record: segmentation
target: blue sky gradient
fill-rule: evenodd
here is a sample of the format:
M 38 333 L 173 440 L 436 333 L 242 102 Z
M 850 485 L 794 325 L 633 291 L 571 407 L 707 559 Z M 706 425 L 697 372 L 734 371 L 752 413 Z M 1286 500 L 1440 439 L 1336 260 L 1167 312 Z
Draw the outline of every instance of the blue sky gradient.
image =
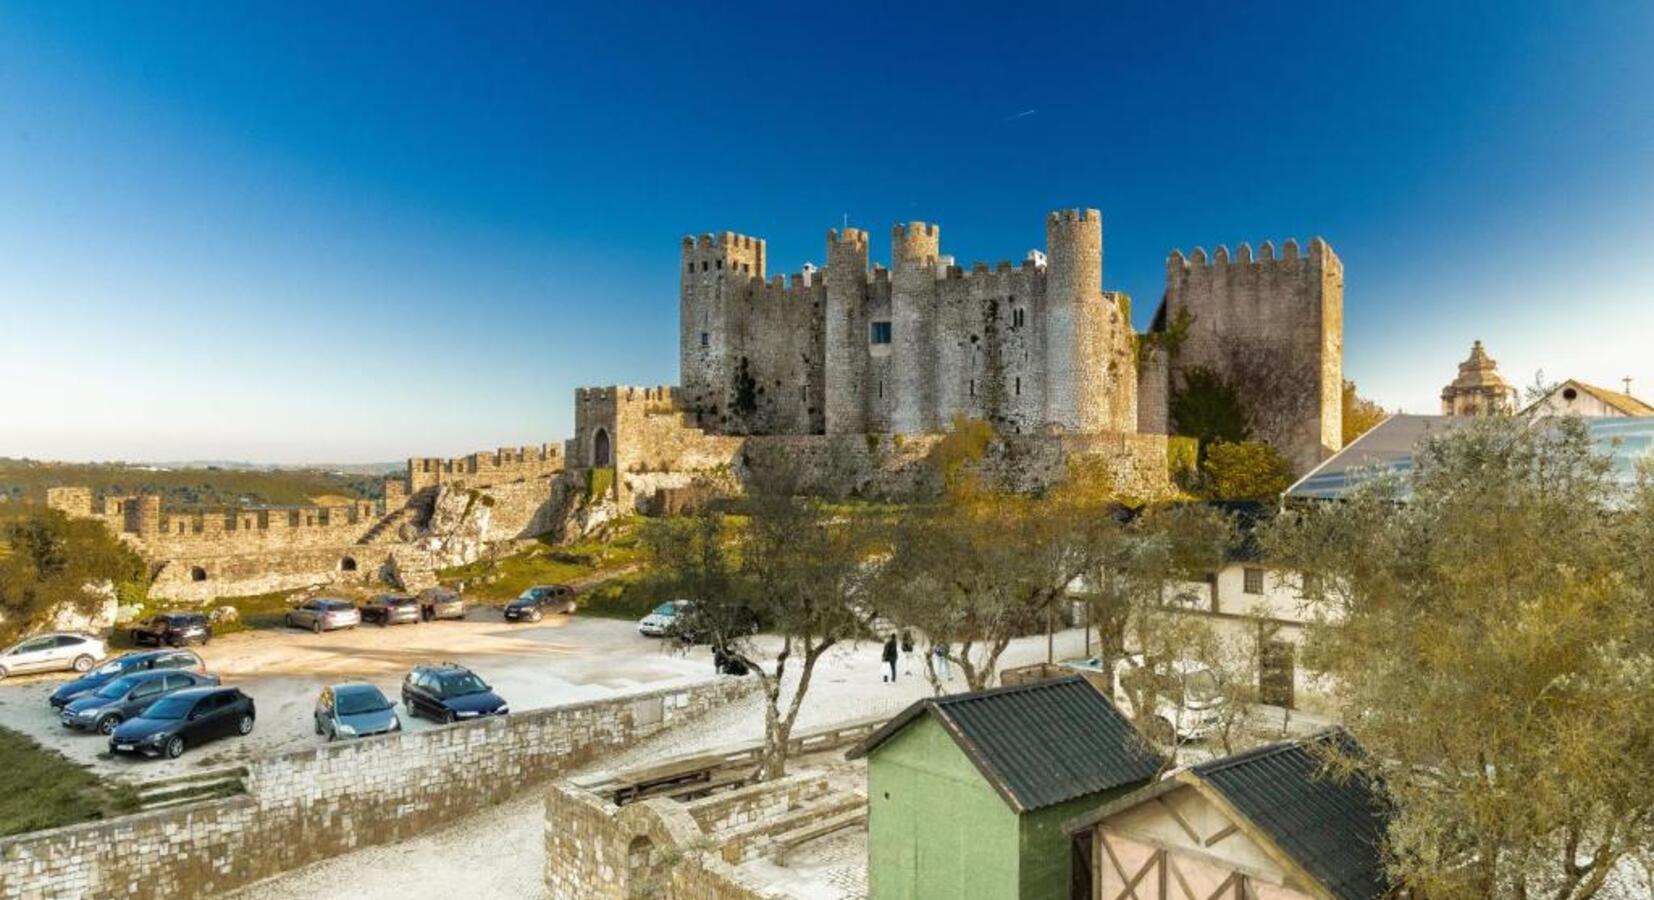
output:
M 768 238 L 772 273 L 824 257 L 824 232 L 844 219 L 873 232 L 875 259 L 887 260 L 890 223 L 915 218 L 941 223 L 943 248 L 963 261 L 1013 259 L 1042 243 L 1045 210 L 1094 205 L 1105 214 L 1105 286 L 1132 293 L 1140 328 L 1160 296 L 1169 249 L 1325 236 L 1346 263 L 1346 374 L 1386 406 L 1428 413 L 1474 337 L 1484 339 L 1512 381 L 1571 376 L 1654 395 L 1654 53 L 1654 5 L 1605 3 L 1391 4 L 1174 4 L 918 8 L 847 3 L 775 8 L 705 2 L 667 5 L 419 4 L 12 4 L 0 11 L 0 374 L 13 388 L 0 408 L 0 455 L 74 459 L 384 460 L 562 438 L 572 429 L 572 388 L 583 384 L 675 382 L 678 237 L 727 228 Z

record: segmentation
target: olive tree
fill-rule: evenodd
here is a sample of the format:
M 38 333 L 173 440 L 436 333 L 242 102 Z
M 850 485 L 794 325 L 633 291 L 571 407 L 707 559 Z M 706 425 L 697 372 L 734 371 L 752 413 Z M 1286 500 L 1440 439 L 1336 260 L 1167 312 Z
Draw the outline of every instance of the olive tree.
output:
M 1341 717 L 1368 752 L 1338 764 L 1371 769 L 1395 802 L 1386 855 L 1395 882 L 1413 895 L 1434 898 L 1591 898 L 1601 893 L 1616 866 L 1649 851 L 1654 813 L 1654 525 L 1654 484 L 1623 485 L 1580 421 L 1494 417 L 1467 423 L 1416 447 L 1411 478 L 1372 477 L 1341 501 L 1288 512 L 1266 534 L 1266 550 L 1280 563 L 1317 575 L 1306 584 L 1317 608 L 1307 647 L 1310 660 L 1337 683 Z

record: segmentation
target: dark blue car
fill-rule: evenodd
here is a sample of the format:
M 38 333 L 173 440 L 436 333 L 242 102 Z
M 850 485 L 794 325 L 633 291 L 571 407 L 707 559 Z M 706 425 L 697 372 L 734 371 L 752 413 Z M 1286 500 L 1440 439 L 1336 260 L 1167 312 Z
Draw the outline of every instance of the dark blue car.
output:
M 85 675 L 60 685 L 49 697 L 49 703 L 55 709 L 62 709 L 73 699 L 103 686 L 117 678 L 137 672 L 158 669 L 170 669 L 203 673 L 205 668 L 202 658 L 192 651 L 177 649 L 162 649 L 129 653 L 102 664 Z
M 123 721 L 138 717 L 151 705 L 170 693 L 194 687 L 215 686 L 219 683 L 218 677 L 179 670 L 151 670 L 136 672 L 114 679 L 97 689 L 74 697 L 61 711 L 60 720 L 65 727 L 81 730 L 94 730 L 103 735 L 111 735 Z
M 402 687 L 402 702 L 409 713 L 445 723 L 449 723 L 487 716 L 508 714 L 510 708 L 482 679 L 468 669 L 454 664 L 416 666 L 404 680 Z

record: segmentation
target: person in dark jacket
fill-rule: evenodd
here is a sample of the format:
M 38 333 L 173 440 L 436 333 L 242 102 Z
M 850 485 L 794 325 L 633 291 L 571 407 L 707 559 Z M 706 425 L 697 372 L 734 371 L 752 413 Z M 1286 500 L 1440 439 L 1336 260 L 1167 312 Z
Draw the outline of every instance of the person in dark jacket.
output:
M 889 667 L 889 674 L 882 679 L 888 683 L 895 683 L 897 675 L 898 646 L 896 634 L 891 633 L 884 645 L 882 656 L 883 662 Z
M 903 675 L 912 675 L 911 659 L 914 648 L 914 640 L 910 630 L 904 629 L 900 635 L 900 648 L 903 665 Z

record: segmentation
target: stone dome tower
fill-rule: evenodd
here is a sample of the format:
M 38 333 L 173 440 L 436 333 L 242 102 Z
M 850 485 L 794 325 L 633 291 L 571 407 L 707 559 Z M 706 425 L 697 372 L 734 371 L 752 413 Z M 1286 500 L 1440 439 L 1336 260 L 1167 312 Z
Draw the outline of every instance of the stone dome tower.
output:
M 1442 390 L 1442 414 L 1453 416 L 1504 415 L 1514 413 L 1519 392 L 1499 374 L 1497 362 L 1487 354 L 1480 340 L 1475 340 L 1469 357 L 1458 365 L 1458 376 Z

